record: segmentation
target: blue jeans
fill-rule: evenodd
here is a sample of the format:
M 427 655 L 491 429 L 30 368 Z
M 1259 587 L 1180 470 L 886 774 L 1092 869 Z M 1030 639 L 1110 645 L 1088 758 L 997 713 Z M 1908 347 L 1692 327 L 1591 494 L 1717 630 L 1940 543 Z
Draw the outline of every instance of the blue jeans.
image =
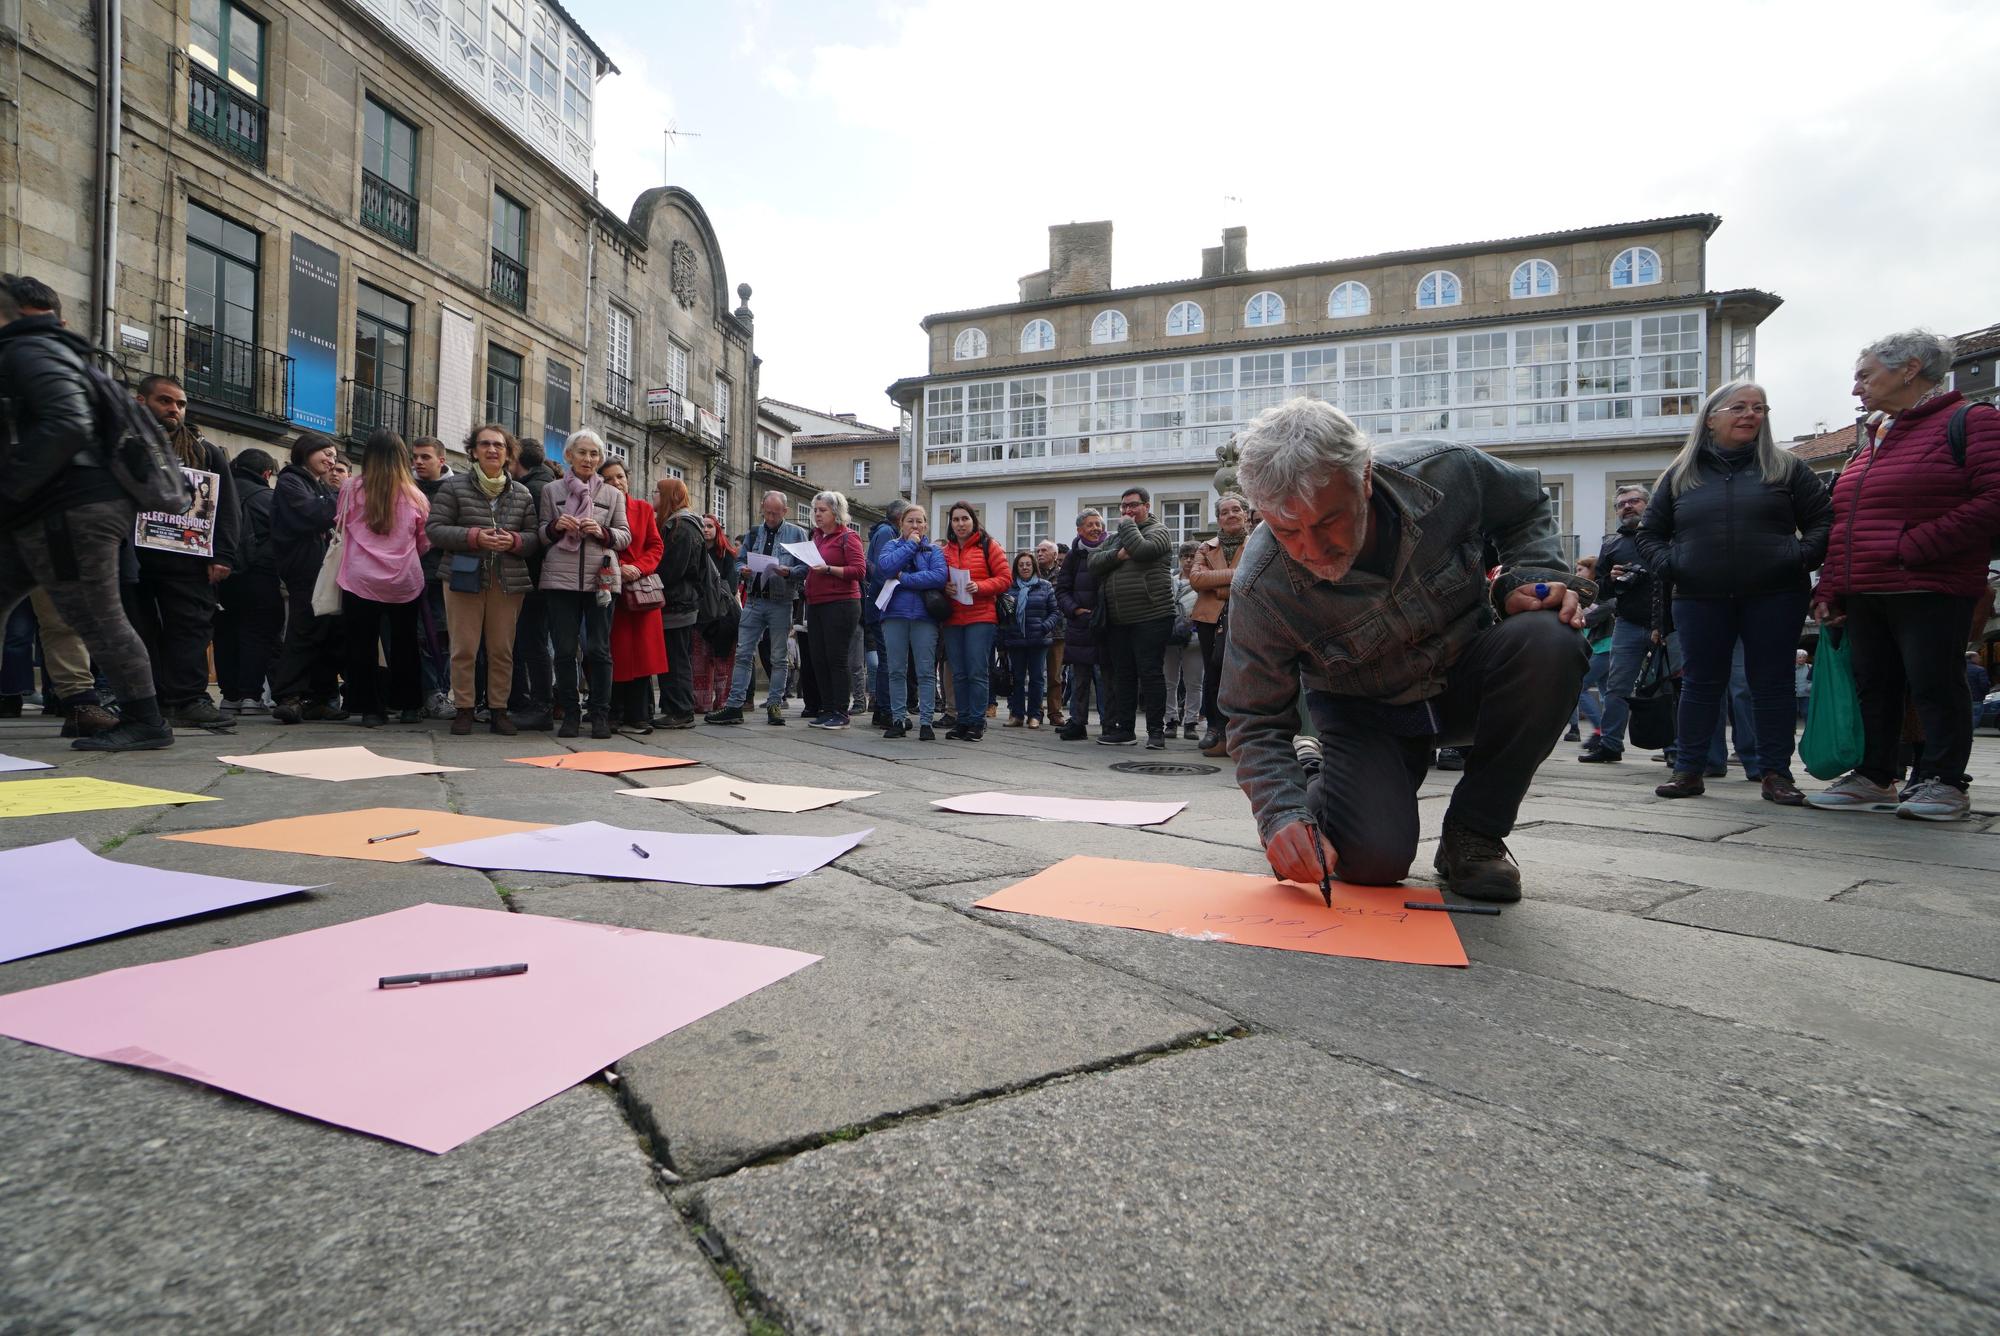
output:
M 1678 725 L 1679 755 L 1699 754 L 1704 743 L 1710 744 L 1710 760 L 1714 758 L 1724 700 L 1730 684 L 1732 660 L 1739 641 L 1756 727 L 1755 758 L 1745 754 L 1745 761 L 1762 772 L 1789 775 L 1793 746 L 1793 660 L 1809 597 L 1804 591 L 1733 598 L 1675 598 L 1674 617 L 1685 657 Z
M 1608 709 L 1608 699 L 1599 700 L 1609 673 L 1611 654 L 1607 650 L 1592 654 L 1589 666 L 1584 676 L 1578 698 L 1577 715 L 1572 721 L 1587 720 L 1595 729 L 1602 730 L 1604 717 Z
M 1030 718 L 1041 719 L 1046 692 L 1045 678 L 1047 654 L 1047 645 L 1022 647 L 1011 647 L 1007 650 L 1013 680 L 1009 701 L 1010 717 L 1016 719 Z
M 939 624 L 928 617 L 913 619 L 896 617 L 884 619 L 879 625 L 888 684 L 887 695 L 877 697 L 894 722 L 907 722 L 908 681 L 912 654 L 918 667 L 918 717 L 922 726 L 933 723 L 937 675 L 933 668 L 939 636 Z
M 38 624 L 29 599 L 24 596 L 14 607 L 5 624 L 4 646 L 0 646 L 0 696 L 25 696 L 34 692 Z
M 759 641 L 765 641 L 770 661 L 767 708 L 783 708 L 787 678 L 787 641 L 792 623 L 791 602 L 752 597 L 741 609 L 734 670 L 726 707 L 742 709 L 749 697 Z
M 1629 711 L 1625 698 L 1632 690 L 1650 642 L 1651 630 L 1636 623 L 1620 620 L 1614 627 L 1610 662 L 1604 686 L 1603 718 L 1601 728 L 1601 746 L 1613 755 L 1622 754 Z M 1677 634 L 1667 637 L 1669 672 L 1680 668 L 1681 648 Z
M 952 674 L 956 717 L 962 727 L 983 728 L 990 699 L 989 670 L 997 628 L 994 622 L 981 622 L 958 626 L 943 626 L 942 637 Z

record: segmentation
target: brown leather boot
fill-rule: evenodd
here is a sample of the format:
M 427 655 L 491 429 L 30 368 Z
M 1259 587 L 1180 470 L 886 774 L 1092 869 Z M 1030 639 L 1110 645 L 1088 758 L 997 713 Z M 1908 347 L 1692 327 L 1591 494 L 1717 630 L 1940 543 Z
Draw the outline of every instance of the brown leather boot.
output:
M 461 736 L 469 735 L 473 728 L 475 711 L 470 708 L 460 708 L 456 711 L 449 730 L 452 735 Z
M 493 733 L 502 736 L 516 736 L 519 730 L 507 711 L 503 710 L 491 711 L 490 720 L 490 728 Z
M 1655 792 L 1657 796 L 1672 799 L 1686 798 L 1704 795 L 1705 785 L 1703 775 L 1699 772 L 1676 772 L 1668 782 L 1656 786 Z

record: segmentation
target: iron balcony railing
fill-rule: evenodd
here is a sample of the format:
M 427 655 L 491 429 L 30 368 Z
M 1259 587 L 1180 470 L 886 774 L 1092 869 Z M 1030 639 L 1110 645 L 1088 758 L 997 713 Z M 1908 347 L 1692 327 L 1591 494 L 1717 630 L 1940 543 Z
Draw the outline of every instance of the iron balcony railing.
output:
M 377 429 L 387 429 L 395 432 L 406 441 L 435 435 L 436 409 L 432 406 L 357 380 L 350 379 L 345 382 L 347 390 L 348 422 L 346 436 L 360 442 Z
M 526 310 L 527 271 L 526 266 L 495 249 L 492 254 L 490 292 L 495 298 L 519 310 Z
M 631 377 L 607 369 L 606 378 L 606 401 L 613 410 L 630 415 L 633 407 L 632 393 L 633 389 Z
M 414 249 L 416 245 L 418 204 L 416 198 L 364 168 L 360 219 L 363 225 L 407 248 Z
M 166 318 L 163 357 L 166 372 L 179 380 L 190 399 L 279 422 L 290 420 L 294 393 L 294 358 L 176 316 Z
M 260 168 L 265 167 L 269 111 L 262 103 L 199 64 L 189 63 L 188 124 L 192 133 Z
M 683 414 L 685 401 L 682 395 L 670 389 L 649 389 L 647 393 L 646 418 L 650 424 L 694 434 L 695 426 L 691 418 L 684 421 Z

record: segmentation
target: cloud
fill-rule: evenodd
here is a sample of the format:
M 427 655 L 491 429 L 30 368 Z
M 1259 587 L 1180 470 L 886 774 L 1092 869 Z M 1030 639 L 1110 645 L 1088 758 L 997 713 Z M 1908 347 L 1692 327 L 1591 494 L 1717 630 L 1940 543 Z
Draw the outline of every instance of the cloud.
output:
M 651 56 L 621 36 L 602 41 L 621 73 L 599 82 L 595 112 L 595 159 L 599 198 L 622 218 L 641 191 L 662 184 L 666 129 L 675 117 L 675 104 L 666 79 L 655 70 Z

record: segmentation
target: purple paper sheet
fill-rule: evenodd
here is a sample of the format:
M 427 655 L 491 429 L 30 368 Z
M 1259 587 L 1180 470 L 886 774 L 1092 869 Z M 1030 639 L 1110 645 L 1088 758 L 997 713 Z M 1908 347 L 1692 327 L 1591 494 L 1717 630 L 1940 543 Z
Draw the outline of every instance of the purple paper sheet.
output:
M 262 883 L 118 863 L 92 854 L 74 838 L 0 852 L 0 962 L 22 958 L 173 920 L 304 891 L 314 887 Z

